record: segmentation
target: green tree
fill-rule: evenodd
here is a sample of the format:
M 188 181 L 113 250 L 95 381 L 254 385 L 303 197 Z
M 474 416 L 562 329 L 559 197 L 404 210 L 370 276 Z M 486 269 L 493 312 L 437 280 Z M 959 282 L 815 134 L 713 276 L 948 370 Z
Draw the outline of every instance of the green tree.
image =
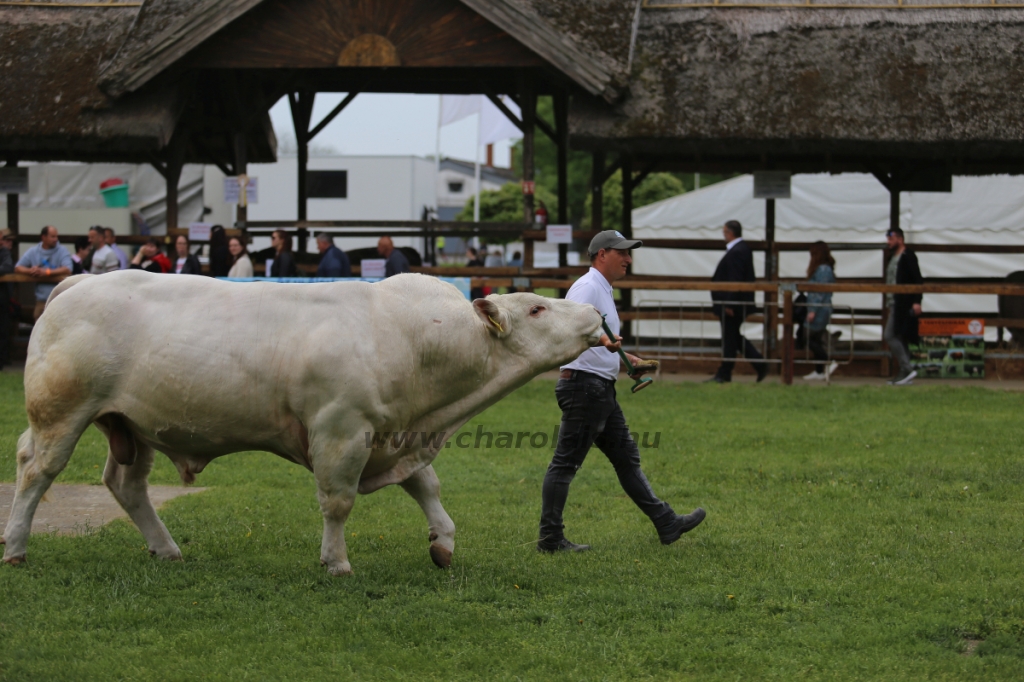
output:
M 520 222 L 524 220 L 523 198 L 521 184 L 517 182 L 508 182 L 497 190 L 485 190 L 480 192 L 480 222 Z M 535 189 L 535 201 L 539 200 L 544 202 L 550 216 L 557 215 L 557 197 L 544 187 L 538 184 Z M 459 221 L 473 221 L 475 197 L 470 197 L 462 210 L 455 218 Z
M 684 193 L 686 189 L 683 183 L 676 175 L 668 173 L 651 173 L 633 190 L 633 207 L 637 208 Z M 623 198 L 622 194 L 621 171 L 617 171 L 603 186 L 603 229 L 620 229 L 622 225 Z M 581 224 L 588 229 L 591 225 L 592 195 L 588 195 L 585 201 L 584 214 Z
M 583 217 L 585 200 L 589 193 L 592 162 L 592 155 L 588 152 L 569 150 L 567 168 L 568 202 L 568 222 L 578 226 Z M 535 150 L 534 157 L 535 179 L 538 198 L 542 188 L 552 197 L 557 197 L 557 146 L 544 132 L 537 128 L 535 134 Z M 537 115 L 554 128 L 555 124 L 552 97 L 539 97 L 538 102 Z M 521 176 L 522 162 L 522 139 L 512 147 L 512 166 Z M 558 214 L 553 202 L 544 199 L 549 212 L 549 222 L 558 222 Z
M 590 185 L 592 174 L 592 153 L 570 150 L 567 159 L 567 202 L 569 222 L 577 226 L 590 225 Z M 557 177 L 557 146 L 539 127 L 535 133 L 534 167 L 537 198 L 544 201 L 548 209 L 550 222 L 558 222 L 557 201 L 558 186 Z M 694 189 L 694 175 L 690 173 L 657 173 L 649 176 L 634 192 L 634 208 Z M 604 224 L 610 228 L 621 226 L 621 182 L 617 173 L 604 185 Z M 538 98 L 537 116 L 555 128 L 553 99 L 548 96 Z M 522 160 L 522 139 L 512 147 L 512 166 L 521 178 Z M 701 186 L 705 187 L 735 175 L 701 174 Z M 507 218 L 486 218 L 487 202 L 481 197 L 481 219 L 495 221 Z M 608 208 L 609 196 L 618 191 L 617 208 Z M 472 200 L 470 200 L 468 214 L 464 211 L 461 215 L 468 215 L 467 219 L 472 221 Z M 644 191 L 652 193 L 655 198 L 648 198 Z M 675 179 L 679 185 L 672 184 L 667 178 Z

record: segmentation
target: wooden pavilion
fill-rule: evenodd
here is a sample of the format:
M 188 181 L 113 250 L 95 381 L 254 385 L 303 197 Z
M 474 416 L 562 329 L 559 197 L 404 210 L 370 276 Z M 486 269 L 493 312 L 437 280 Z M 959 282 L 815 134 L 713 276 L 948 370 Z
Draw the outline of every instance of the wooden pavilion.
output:
M 632 189 L 651 171 L 736 172 L 763 170 L 872 173 L 891 191 L 892 221 L 898 221 L 900 191 L 942 191 L 955 174 L 1019 173 L 1024 163 L 1024 5 L 1006 0 L 364 0 L 0 0 L 0 159 L 15 167 L 19 161 L 71 160 L 151 163 L 167 178 L 168 225 L 177 224 L 177 181 L 184 163 L 216 164 L 228 175 L 245 175 L 247 163 L 275 161 L 277 145 L 267 111 L 283 95 L 290 100 L 299 152 L 297 222 L 301 250 L 305 250 L 307 149 L 311 140 L 361 92 L 481 94 L 511 96 L 521 108 L 522 119 L 509 115 L 523 131 L 524 222 L 489 228 L 521 232 L 533 221 L 534 131 L 550 136 L 558 147 L 559 222 L 566 222 L 566 163 L 569 147 L 593 152 L 593 228 L 601 229 L 602 186 L 620 168 L 623 181 L 623 232 L 631 233 Z M 766 201 L 766 269 L 769 289 L 778 279 L 773 201 Z M 318 92 L 347 92 L 347 97 L 320 122 L 311 119 Z M 538 95 L 554 98 L 554 127 L 535 116 Z M 444 233 L 445 224 L 413 222 L 383 226 L 421 229 L 425 236 Z M 18 232 L 18 195 L 8 195 L 8 226 Z M 240 227 L 250 225 L 239 207 Z

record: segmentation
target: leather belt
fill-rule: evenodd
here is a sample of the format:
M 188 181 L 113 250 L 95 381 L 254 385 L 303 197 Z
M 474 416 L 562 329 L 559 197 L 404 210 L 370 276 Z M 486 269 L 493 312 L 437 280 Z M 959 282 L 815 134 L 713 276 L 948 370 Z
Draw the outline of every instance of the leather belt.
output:
M 573 376 L 573 371 L 571 370 L 562 370 L 559 375 L 561 379 L 571 379 Z

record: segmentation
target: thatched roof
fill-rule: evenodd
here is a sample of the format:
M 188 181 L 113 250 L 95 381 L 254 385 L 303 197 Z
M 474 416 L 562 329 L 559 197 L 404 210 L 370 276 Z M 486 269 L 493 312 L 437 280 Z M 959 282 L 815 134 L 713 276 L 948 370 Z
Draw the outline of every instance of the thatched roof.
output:
M 273 160 L 276 143 L 265 111 L 282 94 L 296 88 L 335 89 L 337 75 L 358 73 L 359 68 L 339 67 L 331 53 L 326 64 L 288 61 L 309 46 L 326 9 L 335 25 L 329 37 L 350 42 L 355 14 L 378 21 L 393 15 L 414 26 L 419 16 L 449 12 L 428 29 L 429 35 L 407 35 L 421 55 L 419 66 L 431 66 L 431 80 L 423 78 L 430 69 L 409 69 L 404 80 L 382 79 L 373 71 L 359 75 L 367 90 L 412 87 L 470 89 L 489 83 L 491 87 L 515 88 L 517 69 L 531 69 L 554 82 L 576 83 L 581 90 L 611 101 L 621 96 L 625 85 L 623 61 L 636 0 L 435 0 L 420 3 L 397 0 L 348 0 L 348 4 L 324 0 L 144 0 L 140 6 L 64 7 L 0 7 L 0 153 L 24 159 L 66 159 L 140 162 L 164 153 L 172 139 L 188 138 L 185 161 L 228 164 L 233 157 L 231 137 L 239 126 L 247 133 L 249 162 Z M 282 48 L 279 40 L 260 40 L 283 13 L 299 20 L 298 29 L 283 37 L 291 46 Z M 489 41 L 488 61 L 482 65 L 451 49 L 450 39 L 461 31 L 465 49 Z M 232 40 L 231 64 L 205 60 Z M 488 78 L 479 66 L 504 66 L 503 55 L 510 55 L 500 77 Z M 245 63 L 248 58 L 268 58 L 272 63 Z M 62 0 L 62 4 L 85 4 L 85 0 Z M 297 74 L 312 80 L 296 82 Z
M 144 0 L 142 7 L 60 8 L 0 7 L 0 151 L 25 158 L 140 161 L 165 148 L 182 121 L 189 126 L 186 161 L 229 163 L 233 130 L 241 127 L 249 140 L 249 162 L 274 159 L 275 140 L 265 111 L 279 95 L 294 89 L 365 85 L 365 91 L 458 92 L 483 87 L 516 87 L 524 73 L 536 75 L 553 88 L 574 87 L 570 126 L 573 145 L 713 167 L 744 169 L 777 163 L 798 170 L 870 170 L 865 159 L 940 159 L 961 173 L 1017 169 L 1024 151 L 1024 11 L 1008 9 L 863 10 L 719 8 L 639 9 L 635 0 L 305 0 Z M 409 63 L 343 62 L 338 51 L 393 20 L 403 22 Z M 464 58 L 466 54 L 485 55 L 483 63 Z M 457 51 L 446 39 L 460 39 Z
M 137 8 L 67 9 L 45 8 L 24 9 L 0 7 L 0 148 L 38 158 L 53 154 L 52 158 L 64 158 L 65 152 L 84 157 L 100 151 L 101 141 L 111 138 L 128 138 L 155 151 L 165 145 L 174 127 L 175 92 L 171 91 L 142 93 L 119 104 L 116 111 L 111 109 L 114 100 L 97 88 L 97 75 L 103 63 L 111 59 L 127 35 Z
M 886 155 L 976 160 L 1024 157 L 1024 10 L 911 10 L 645 9 L 641 16 L 631 73 L 629 95 L 614 107 L 577 97 L 570 122 L 574 145 L 627 150 L 642 154 L 688 156 L 692 159 L 746 158 L 754 165 L 768 157 L 816 158 L 821 171 L 842 157 Z

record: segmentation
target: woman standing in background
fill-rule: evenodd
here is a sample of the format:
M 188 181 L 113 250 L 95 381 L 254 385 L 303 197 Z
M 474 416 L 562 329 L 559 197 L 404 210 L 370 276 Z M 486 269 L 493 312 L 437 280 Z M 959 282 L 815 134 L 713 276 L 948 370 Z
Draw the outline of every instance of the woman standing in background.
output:
M 839 365 L 834 361 L 826 368 L 824 363 L 828 361 L 827 344 L 829 339 L 827 327 L 832 313 L 832 292 L 808 292 L 807 297 L 807 311 L 808 345 L 814 358 L 819 361 L 812 373 L 804 376 L 805 380 L 826 380 Z M 821 240 L 810 246 L 810 261 L 807 272 L 809 283 L 828 284 L 835 283 L 834 269 L 835 261 L 827 244 Z
M 240 237 L 233 237 L 228 240 L 228 248 L 231 258 L 231 266 L 227 276 L 233 278 L 249 278 L 253 277 L 254 272 L 251 260 L 248 254 L 246 247 Z

